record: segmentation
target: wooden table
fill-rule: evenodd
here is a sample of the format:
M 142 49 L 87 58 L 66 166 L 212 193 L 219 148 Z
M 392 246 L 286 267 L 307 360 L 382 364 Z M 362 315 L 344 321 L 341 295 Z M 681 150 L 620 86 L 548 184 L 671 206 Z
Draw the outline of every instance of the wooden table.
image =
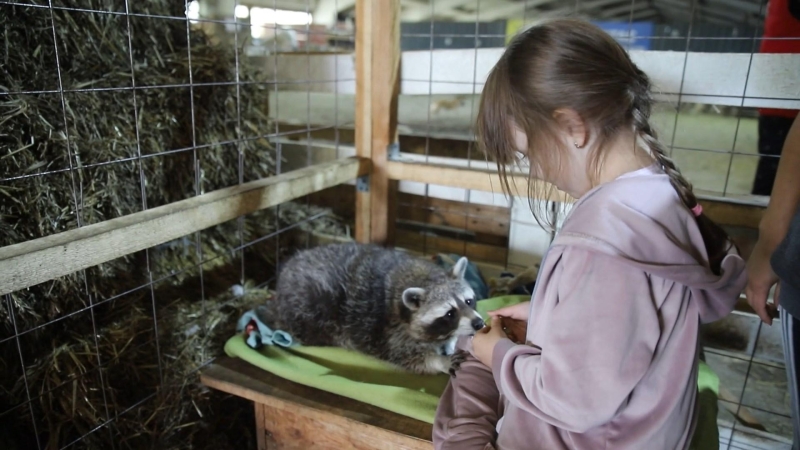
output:
M 206 386 L 253 401 L 255 409 L 258 450 L 289 449 L 305 450 L 318 449 L 355 449 L 359 450 L 376 449 L 432 449 L 431 435 L 432 427 L 426 423 L 344 397 L 301 385 L 276 376 L 237 358 L 221 358 L 201 373 L 201 382 Z

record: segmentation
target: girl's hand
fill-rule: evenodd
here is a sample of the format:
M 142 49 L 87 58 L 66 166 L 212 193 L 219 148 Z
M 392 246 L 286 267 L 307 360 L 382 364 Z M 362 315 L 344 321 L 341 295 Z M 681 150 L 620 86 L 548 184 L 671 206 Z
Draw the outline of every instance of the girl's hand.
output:
M 476 333 L 472 340 L 472 348 L 475 358 L 491 369 L 493 352 L 495 345 L 501 340 L 508 337 L 502 329 L 501 317 L 493 316 L 491 319 L 491 325 L 483 329 Z
M 527 323 L 529 318 L 530 306 L 530 300 L 522 303 L 488 312 L 488 313 L 492 318 L 501 317 L 522 321 Z

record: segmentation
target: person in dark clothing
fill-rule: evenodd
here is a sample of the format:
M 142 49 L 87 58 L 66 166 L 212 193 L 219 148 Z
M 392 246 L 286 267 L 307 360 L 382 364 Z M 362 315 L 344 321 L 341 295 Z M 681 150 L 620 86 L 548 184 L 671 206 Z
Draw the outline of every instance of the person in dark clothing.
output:
M 760 108 L 759 112 L 758 135 L 758 149 L 760 156 L 752 189 L 752 195 L 770 196 L 775 180 L 780 155 L 788 132 L 795 118 L 798 114 L 797 110 L 766 108 Z M 769 0 L 764 29 L 764 33 L 760 48 L 760 53 L 800 53 L 800 0 Z
M 794 432 L 793 450 L 800 450 L 800 400 L 797 395 L 800 384 L 800 316 L 800 240 L 800 179 L 797 175 L 800 171 L 800 120 L 796 117 L 785 139 L 775 179 L 775 186 L 768 207 L 760 224 L 759 238 L 748 261 L 748 283 L 745 291 L 748 301 L 764 323 L 771 324 L 776 311 L 779 307 L 788 384 L 790 393 L 792 421 Z M 767 303 L 769 291 L 778 284 L 772 305 Z

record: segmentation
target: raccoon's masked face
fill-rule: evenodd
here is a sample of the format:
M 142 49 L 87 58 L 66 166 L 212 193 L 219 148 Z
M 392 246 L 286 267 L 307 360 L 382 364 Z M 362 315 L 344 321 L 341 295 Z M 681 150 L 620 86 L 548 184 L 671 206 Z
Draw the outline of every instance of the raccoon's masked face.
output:
M 418 339 L 432 342 L 443 341 L 462 335 L 470 335 L 483 328 L 485 324 L 483 320 L 476 310 L 476 302 L 474 292 L 464 278 L 469 261 L 463 256 L 456 264 L 446 280 L 426 288 L 407 288 L 403 294 L 403 303 L 412 311 L 411 324 L 411 331 Z

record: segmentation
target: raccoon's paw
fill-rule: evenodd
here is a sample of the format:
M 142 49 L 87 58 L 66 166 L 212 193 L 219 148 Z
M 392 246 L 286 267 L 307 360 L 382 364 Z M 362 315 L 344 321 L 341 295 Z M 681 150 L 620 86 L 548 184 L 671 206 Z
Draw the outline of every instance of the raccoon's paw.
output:
M 467 359 L 468 353 L 462 350 L 457 350 L 450 358 L 450 366 L 449 373 L 452 377 L 456 377 L 456 373 L 460 368 L 461 364 Z

